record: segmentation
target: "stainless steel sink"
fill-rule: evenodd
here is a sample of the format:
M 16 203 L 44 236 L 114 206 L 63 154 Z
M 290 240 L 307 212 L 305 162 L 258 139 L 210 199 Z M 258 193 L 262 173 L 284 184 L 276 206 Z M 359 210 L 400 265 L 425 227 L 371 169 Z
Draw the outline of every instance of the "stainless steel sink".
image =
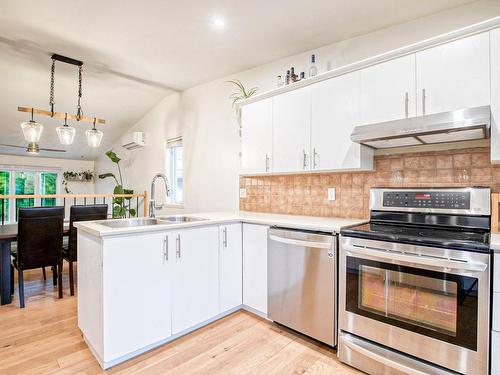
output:
M 99 222 L 99 224 L 113 228 L 123 228 L 143 226 L 162 224 L 168 224 L 166 223 L 154 218 L 133 218 L 129 219 L 120 219 L 108 220 Z
M 172 223 L 185 223 L 201 221 L 207 220 L 209 219 L 196 217 L 182 216 L 162 216 L 157 218 L 160 221 L 166 221 Z

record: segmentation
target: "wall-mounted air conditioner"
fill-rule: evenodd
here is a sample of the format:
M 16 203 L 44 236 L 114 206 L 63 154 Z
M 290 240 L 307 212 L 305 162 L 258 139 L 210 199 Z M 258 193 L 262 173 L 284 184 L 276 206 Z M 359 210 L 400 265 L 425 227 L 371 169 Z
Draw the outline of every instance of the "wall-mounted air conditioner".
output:
M 129 150 L 132 150 L 144 147 L 146 145 L 145 140 L 145 133 L 143 132 L 133 132 L 127 134 L 121 139 L 122 147 L 123 147 Z

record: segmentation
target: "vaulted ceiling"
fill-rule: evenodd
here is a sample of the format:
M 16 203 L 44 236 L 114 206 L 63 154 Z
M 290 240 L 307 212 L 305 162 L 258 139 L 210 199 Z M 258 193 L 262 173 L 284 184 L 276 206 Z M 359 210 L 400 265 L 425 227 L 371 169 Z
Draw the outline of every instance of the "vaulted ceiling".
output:
M 24 141 L 19 125 L 27 116 L 16 111 L 18 105 L 48 109 L 50 54 L 57 53 L 85 61 L 83 110 L 86 115 L 106 118 L 107 124 L 101 128 L 106 134 L 100 150 L 91 150 L 86 145 L 83 131 L 91 125 L 78 124 L 75 144 L 67 147 L 66 154 L 42 154 L 46 156 L 93 159 L 121 135 L 155 104 L 170 93 L 294 54 L 471 2 L 467 0 L 439 0 L 425 1 L 403 0 L 320 0 L 310 1 L 288 0 L 191 0 L 187 1 L 157 0 L 128 1 L 118 0 L 89 0 L 77 2 L 70 0 L 51 0 L 39 1 L 18 0 L 2 2 L 0 17 L 0 142 L 23 145 Z M 56 110 L 75 113 L 77 94 L 77 72 L 75 67 L 58 64 L 56 79 Z M 40 147 L 60 148 L 55 131 L 60 121 L 48 118 L 38 118 L 45 126 Z M 20 150 L 0 147 L 0 153 L 25 154 Z M 213 24 L 214 19 L 226 22 L 224 28 Z

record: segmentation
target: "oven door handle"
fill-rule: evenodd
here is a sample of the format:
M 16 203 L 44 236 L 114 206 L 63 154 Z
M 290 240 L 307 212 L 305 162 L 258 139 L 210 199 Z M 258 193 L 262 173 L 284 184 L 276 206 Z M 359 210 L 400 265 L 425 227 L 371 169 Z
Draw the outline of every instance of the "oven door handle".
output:
M 269 234 L 269 239 L 270 239 L 274 241 L 283 243 L 307 247 L 318 248 L 327 249 L 331 249 L 332 247 L 332 242 L 327 242 L 307 241 L 282 237 L 271 234 Z
M 427 375 L 427 373 L 420 371 L 400 363 L 382 356 L 373 352 L 368 349 L 361 346 L 347 339 L 343 343 L 352 350 L 357 352 L 364 356 L 369 358 L 379 363 L 381 363 L 393 369 L 409 375 Z
M 395 261 L 414 264 L 418 265 L 438 267 L 450 269 L 461 270 L 475 272 L 484 272 L 488 266 L 484 263 L 452 260 L 434 257 L 430 257 L 414 255 L 410 255 L 371 248 L 359 248 L 349 245 L 344 245 L 344 247 L 348 253 L 358 257 L 369 256 L 384 260 Z

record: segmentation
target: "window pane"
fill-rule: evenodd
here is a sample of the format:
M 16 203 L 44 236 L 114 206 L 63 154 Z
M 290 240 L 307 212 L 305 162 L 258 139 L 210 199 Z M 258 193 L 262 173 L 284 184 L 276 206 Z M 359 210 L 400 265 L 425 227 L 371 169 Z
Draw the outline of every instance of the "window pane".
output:
M 168 147 L 169 167 L 170 171 L 169 175 L 169 179 L 171 183 L 171 195 L 170 199 L 171 203 L 177 204 L 181 204 L 183 200 L 183 147 L 178 145 L 172 147 Z
M 41 172 L 40 195 L 49 195 L 57 193 L 57 174 L 55 173 Z M 56 206 L 56 198 L 41 198 L 41 206 Z
M 34 195 L 35 191 L 35 172 L 27 171 L 26 172 L 22 171 L 23 172 L 15 172 L 15 195 Z M 34 198 L 20 198 L 16 200 L 16 216 L 19 207 L 23 207 L 34 206 Z
M 9 186 L 10 172 L 6 171 L 0 171 L 0 195 L 8 195 L 9 193 Z M 9 220 L 9 203 L 10 203 L 8 199 L 4 199 L 6 200 L 0 200 L 0 222 L 1 222 L 3 216 L 3 222 L 8 222 Z

